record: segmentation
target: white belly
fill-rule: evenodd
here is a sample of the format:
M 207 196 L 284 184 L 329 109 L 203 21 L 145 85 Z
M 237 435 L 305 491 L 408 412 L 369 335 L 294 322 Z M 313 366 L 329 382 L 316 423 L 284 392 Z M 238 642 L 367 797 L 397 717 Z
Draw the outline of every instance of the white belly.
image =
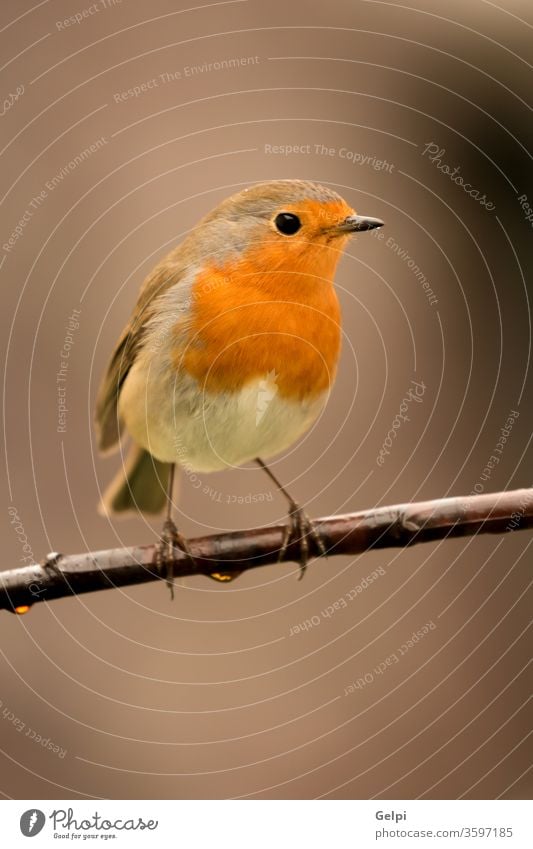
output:
M 158 369 L 153 360 L 149 362 L 139 357 L 128 374 L 120 395 L 119 413 L 133 439 L 162 461 L 175 462 L 192 470 L 207 472 L 240 465 L 257 457 L 268 458 L 286 449 L 307 430 L 320 413 L 326 401 L 327 392 L 308 402 L 294 402 L 279 397 L 275 374 L 271 373 L 236 392 L 215 395 L 204 392 L 195 380 L 188 376 L 169 376 L 169 369 Z

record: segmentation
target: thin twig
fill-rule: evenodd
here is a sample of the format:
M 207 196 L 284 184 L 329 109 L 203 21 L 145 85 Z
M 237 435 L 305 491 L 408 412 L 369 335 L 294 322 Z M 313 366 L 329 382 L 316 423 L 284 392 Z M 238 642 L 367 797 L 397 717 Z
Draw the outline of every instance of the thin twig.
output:
M 404 504 L 314 520 L 324 542 L 328 556 L 362 553 L 371 549 L 400 547 L 452 537 L 471 536 L 481 533 L 499 534 L 533 527 L 533 488 L 513 491 Z M 0 572 L 0 609 L 21 612 L 38 601 L 49 601 L 66 596 L 157 580 L 165 577 L 154 563 L 155 544 L 70 555 L 48 555 L 44 563 Z M 195 565 L 179 550 L 175 548 L 174 575 L 178 578 L 186 575 L 240 572 L 253 568 L 278 563 L 283 534 L 283 525 L 221 534 L 188 540 Z M 287 546 L 283 561 L 299 560 L 299 546 L 296 540 Z M 309 541 L 312 556 L 321 556 L 311 537 Z

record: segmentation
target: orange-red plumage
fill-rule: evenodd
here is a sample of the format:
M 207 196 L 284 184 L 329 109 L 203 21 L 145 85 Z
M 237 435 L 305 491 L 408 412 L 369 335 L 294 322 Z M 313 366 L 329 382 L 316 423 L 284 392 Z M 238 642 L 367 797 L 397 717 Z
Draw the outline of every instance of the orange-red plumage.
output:
M 251 381 L 272 370 L 276 372 L 279 394 L 292 400 L 315 396 L 328 389 L 334 377 L 340 348 L 340 311 L 337 298 L 331 282 L 300 272 L 289 280 L 277 281 L 248 270 L 244 261 L 228 280 L 227 269 L 208 270 L 199 276 L 193 288 L 197 309 L 188 340 L 177 340 L 174 361 L 176 369 L 183 368 L 208 392 L 237 391 Z

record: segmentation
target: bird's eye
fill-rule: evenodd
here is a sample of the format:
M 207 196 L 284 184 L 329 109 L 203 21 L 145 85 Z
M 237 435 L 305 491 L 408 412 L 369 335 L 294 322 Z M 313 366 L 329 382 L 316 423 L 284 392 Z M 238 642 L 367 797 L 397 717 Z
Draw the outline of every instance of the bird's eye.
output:
M 298 232 L 302 225 L 298 216 L 291 213 L 279 213 L 274 220 L 275 226 L 279 232 L 285 235 L 293 235 Z

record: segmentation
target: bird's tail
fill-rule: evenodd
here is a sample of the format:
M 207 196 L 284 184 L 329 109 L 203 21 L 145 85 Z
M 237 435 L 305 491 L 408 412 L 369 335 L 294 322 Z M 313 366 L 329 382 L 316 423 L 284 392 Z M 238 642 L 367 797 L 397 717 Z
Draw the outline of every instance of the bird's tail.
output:
M 122 467 L 104 493 L 99 508 L 100 513 L 107 515 L 129 511 L 142 512 L 157 514 L 163 511 L 167 503 L 167 494 L 171 464 L 159 461 L 150 453 L 136 444 L 132 444 Z

